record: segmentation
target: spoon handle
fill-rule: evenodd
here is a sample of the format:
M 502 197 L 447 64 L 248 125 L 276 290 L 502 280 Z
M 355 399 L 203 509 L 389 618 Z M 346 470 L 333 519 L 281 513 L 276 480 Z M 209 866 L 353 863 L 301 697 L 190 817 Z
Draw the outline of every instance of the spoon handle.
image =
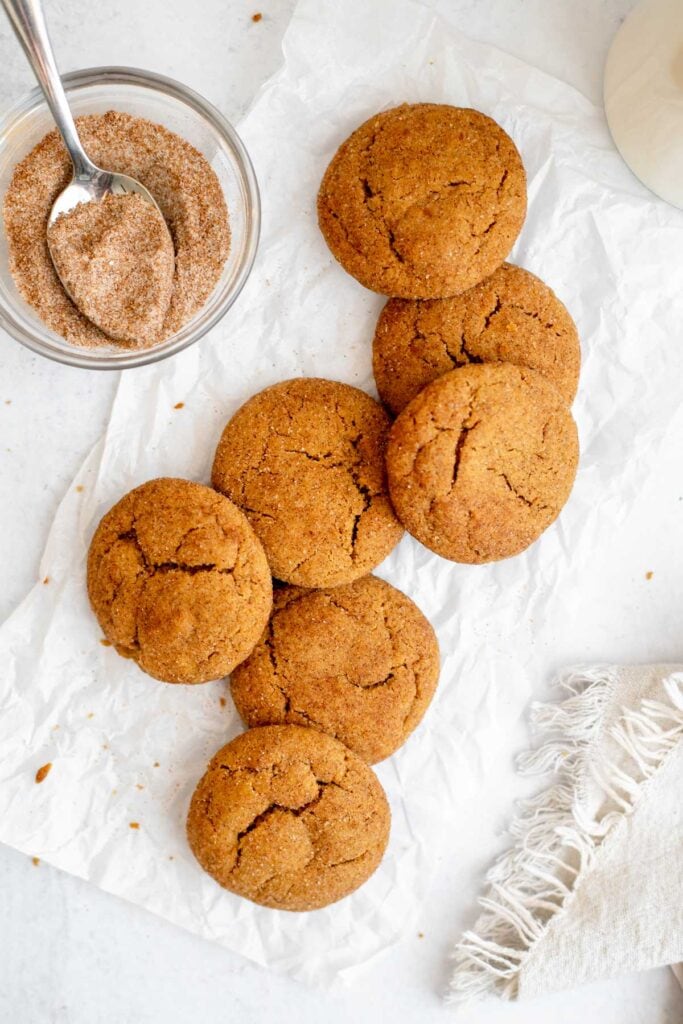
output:
M 63 87 L 54 56 L 47 29 L 40 0 L 0 0 L 42 90 L 73 163 L 76 177 L 91 177 L 97 169 L 85 152 L 81 144 Z

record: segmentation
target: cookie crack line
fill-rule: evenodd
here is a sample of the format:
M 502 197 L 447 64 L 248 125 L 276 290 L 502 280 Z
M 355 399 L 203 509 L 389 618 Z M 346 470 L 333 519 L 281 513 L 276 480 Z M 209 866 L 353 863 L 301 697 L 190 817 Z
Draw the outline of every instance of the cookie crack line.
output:
M 208 572 L 226 575 L 233 575 L 234 569 L 219 568 L 217 563 L 208 563 L 193 565 L 177 562 L 165 562 L 163 563 L 153 563 L 152 568 L 155 573 L 160 573 L 171 571 L 179 571 L 191 575 Z
M 422 195 L 415 199 L 402 211 L 399 220 L 394 224 L 389 224 L 384 214 L 384 198 L 382 192 L 375 192 L 369 184 L 368 175 L 361 172 L 359 177 L 362 193 L 364 206 L 379 233 L 385 237 L 389 249 L 397 262 L 404 266 L 408 261 L 396 244 L 395 229 L 413 210 L 423 208 L 433 202 L 439 202 L 454 189 L 465 187 L 472 188 L 475 182 L 464 179 L 453 179 L 443 182 L 438 189 L 427 189 Z M 364 161 L 370 168 L 373 164 L 372 151 L 376 143 L 378 135 L 382 133 L 384 126 L 380 124 L 361 151 L 359 161 L 362 165 Z M 508 176 L 508 172 L 506 168 L 495 190 L 496 204 L 500 205 L 500 195 Z M 472 232 L 473 239 L 481 238 L 490 232 L 497 222 L 498 211 L 487 227 L 479 234 Z M 343 229 L 348 243 L 350 241 L 348 231 L 340 218 L 336 217 Z M 474 195 L 480 195 L 487 191 L 487 185 L 475 190 Z M 377 200 L 377 209 L 370 205 L 370 200 Z M 356 246 L 352 245 L 356 252 L 360 252 Z
M 406 261 L 404 257 L 401 253 L 396 244 L 395 234 L 392 228 L 387 228 L 387 239 L 390 250 L 396 259 L 400 264 L 404 264 Z
M 502 477 L 509 490 L 514 494 L 516 498 L 529 508 L 533 508 L 539 511 L 544 512 L 552 509 L 552 505 L 528 498 L 517 490 L 510 482 L 506 474 L 502 473 L 497 474 Z M 555 514 L 557 514 L 557 510 L 555 509 Z
M 402 265 L 410 262 L 397 246 L 395 230 L 413 210 L 424 208 L 434 202 L 440 202 L 451 190 L 465 186 L 472 186 L 473 182 L 465 180 L 456 180 L 443 183 L 440 188 L 428 190 L 404 209 L 394 225 L 388 224 L 383 211 L 384 203 L 382 193 L 373 191 L 366 177 L 361 176 L 360 181 L 363 194 L 363 204 L 380 235 L 384 235 L 389 249 L 397 262 Z M 363 255 L 363 251 L 351 242 L 348 230 L 337 213 L 333 215 L 342 228 L 347 241 L 359 255 Z M 497 224 L 497 215 L 481 233 L 471 232 L 473 238 L 478 238 L 488 233 Z M 369 160 L 369 151 L 375 143 L 375 135 L 365 150 L 365 155 Z M 368 202 L 372 199 L 378 199 L 378 210 L 374 209 Z M 483 187 L 473 194 L 480 195 L 487 189 Z
M 349 248 L 359 256 L 364 257 L 363 249 L 358 246 L 351 237 L 349 229 L 341 218 L 341 215 L 332 208 L 328 199 L 323 199 L 327 213 L 332 217 L 339 227 Z
M 469 350 L 466 344 L 464 336 L 461 338 L 460 349 L 465 356 L 469 364 L 480 365 L 484 363 L 484 359 L 481 357 L 476 355 Z
M 297 562 L 290 566 L 287 572 L 289 578 L 293 577 L 305 564 L 315 559 L 318 553 L 314 551 L 313 553 L 305 556 Z
M 292 808 L 276 802 L 270 803 L 264 810 L 254 817 L 250 823 L 237 834 L 236 841 L 237 852 L 235 862 L 230 872 L 231 874 L 237 870 L 240 864 L 243 851 L 242 845 L 244 838 L 255 830 L 278 811 L 283 812 L 297 818 L 318 805 L 322 799 L 328 786 L 335 786 L 343 790 L 349 792 L 333 780 L 323 780 L 315 779 L 318 789 L 318 793 L 314 798 L 298 808 Z
M 412 455 L 412 463 L 402 475 L 404 479 L 414 473 L 416 461 L 423 451 L 433 444 L 439 434 L 446 433 L 455 433 L 458 428 L 447 426 L 443 426 L 433 423 L 434 433 L 429 439 L 417 445 Z M 413 424 L 415 422 L 413 417 Z
M 519 304 L 511 302 L 507 304 L 512 308 L 516 310 L 525 317 L 536 320 L 545 329 L 552 332 L 558 338 L 562 337 L 563 332 L 556 330 L 554 321 L 544 321 L 541 316 L 540 312 L 535 310 L 530 310 Z
M 396 679 L 396 675 L 399 670 L 408 668 L 407 662 L 393 667 L 385 677 L 379 680 L 366 684 L 355 682 L 346 676 L 344 676 L 345 681 L 351 686 L 359 690 L 366 691 L 370 691 L 388 685 Z
M 327 867 L 329 870 L 351 864 L 355 863 L 368 857 L 370 851 L 366 850 L 361 853 L 351 858 L 348 858 L 328 864 Z
M 269 660 L 271 664 L 274 684 L 281 694 L 283 701 L 283 714 L 287 715 L 291 710 L 291 700 L 283 685 L 279 683 L 280 674 L 275 650 L 274 629 L 274 623 L 275 617 L 273 616 L 269 621 L 266 633 L 264 639 L 264 644 L 268 652 Z
M 485 361 L 468 349 L 464 333 L 462 333 L 458 343 L 458 352 L 454 354 L 448 339 L 441 331 L 432 330 L 429 336 L 425 334 L 420 325 L 420 320 L 422 313 L 422 300 L 416 300 L 416 307 L 412 325 L 412 336 L 410 344 L 421 343 L 427 343 L 430 336 L 436 338 L 443 349 L 445 357 L 449 359 L 454 368 L 459 368 L 471 364 L 481 364 Z M 440 364 L 429 360 L 427 353 L 419 351 L 419 359 L 432 369 L 440 369 Z
M 474 520 L 475 519 L 474 514 L 471 509 L 467 509 L 467 519 L 466 528 L 468 543 L 468 545 L 477 557 L 479 558 L 483 557 L 483 552 L 475 543 L 472 536 L 475 525 Z
M 419 696 L 417 680 L 415 669 L 405 660 L 392 666 L 388 673 L 381 679 L 366 683 L 356 682 L 343 672 L 334 678 L 342 679 L 345 684 L 361 691 L 371 691 L 389 685 L 396 680 L 400 671 L 405 670 L 411 674 L 413 686 L 415 690 L 406 718 L 412 711 L 412 707 Z M 293 706 L 287 688 L 287 673 L 283 672 L 283 682 L 279 678 L 279 669 L 275 667 L 275 663 L 271 657 L 271 661 L 276 677 L 274 683 L 286 702 L 285 713 L 299 715 L 315 726 L 320 728 L 329 733 L 330 729 L 307 712 L 299 708 Z M 330 595 L 325 595 L 326 599 L 335 607 L 344 613 L 353 617 L 352 613 L 333 599 Z M 394 635 L 389 625 L 384 604 L 382 608 L 385 626 L 392 644 Z
M 349 464 L 345 467 L 356 489 L 363 500 L 363 507 L 360 512 L 355 515 L 352 523 L 350 539 L 350 552 L 352 561 L 356 560 L 356 547 L 361 520 L 363 515 L 371 508 L 373 500 L 378 495 L 360 480 L 358 471 L 363 461 L 359 454 L 358 462 Z M 362 432 L 350 439 L 350 444 L 354 451 L 359 452 L 359 446 L 363 438 Z
M 562 337 L 562 332 L 557 330 L 555 324 L 552 320 L 544 320 L 538 310 L 532 310 L 528 308 L 520 303 L 508 300 L 504 300 L 497 296 L 495 308 L 485 317 L 484 329 L 488 328 L 492 319 L 503 308 L 514 310 L 526 318 L 537 321 L 541 327 L 550 332 L 556 337 Z
M 488 329 L 494 317 L 498 314 L 502 307 L 502 302 L 500 296 L 497 296 L 495 305 L 492 311 L 486 315 L 484 323 L 484 330 Z
M 384 203 L 382 193 L 374 192 L 369 184 L 367 175 L 360 174 L 360 182 L 363 195 L 363 205 L 367 212 L 379 235 L 383 236 L 392 255 L 398 264 L 405 265 L 406 261 L 405 256 L 398 250 L 393 229 L 386 221 L 383 211 Z M 362 150 L 360 156 L 360 164 L 365 160 L 369 166 L 372 166 L 371 152 L 375 145 L 378 136 L 383 130 L 383 125 L 379 125 L 368 142 Z M 335 215 L 335 218 L 341 227 L 348 243 L 357 254 L 363 256 L 363 251 L 351 241 L 348 229 L 339 216 Z M 378 199 L 376 211 L 370 204 L 371 199 Z
M 117 541 L 132 542 L 141 557 L 144 568 L 150 575 L 172 571 L 178 571 L 191 575 L 208 572 L 233 576 L 235 568 L 219 568 L 217 563 L 202 563 L 194 565 L 176 561 L 168 561 L 160 563 L 151 562 L 141 545 L 134 525 L 129 531 L 118 534 Z M 183 543 L 184 539 L 176 546 L 176 553 Z
M 365 460 L 357 451 L 364 435 L 360 432 L 346 440 L 358 455 L 356 463 L 349 463 L 332 450 L 319 454 L 312 453 L 305 448 L 285 448 L 283 453 L 302 457 L 307 460 L 318 464 L 325 469 L 342 469 L 348 474 L 363 500 L 363 508 L 352 518 L 349 545 L 349 553 L 352 560 L 356 559 L 356 545 L 362 516 L 371 508 L 373 500 L 379 496 L 379 492 L 373 490 L 359 479 L 359 470 Z M 252 515 L 276 521 L 277 517 L 252 506 L 247 506 L 240 500 L 242 510 Z M 296 572 L 308 561 L 316 557 L 314 553 L 305 556 L 300 562 L 289 569 L 290 574 Z M 342 414 L 337 402 L 334 407 L 347 430 L 350 425 L 348 421 Z M 285 438 L 289 436 L 271 427 L 269 437 L 275 436 Z M 261 464 L 267 459 L 268 441 L 261 458 Z M 286 409 L 287 415 L 291 417 L 291 413 Z M 356 426 L 354 420 L 352 426 Z
M 303 448 L 297 448 L 295 449 L 284 449 L 284 452 L 288 454 L 297 454 L 302 456 L 311 461 L 324 464 L 326 460 L 333 457 L 333 452 L 329 451 L 321 455 L 314 455 Z M 334 468 L 340 464 L 336 463 L 329 467 Z
M 454 463 L 453 465 L 451 491 L 455 486 L 458 478 L 463 451 L 471 428 L 463 427 L 460 432 L 456 443 L 454 455 Z
M 325 727 L 323 723 L 315 719 L 303 709 L 292 707 L 289 696 L 286 696 L 287 706 L 285 710 L 285 714 L 289 714 L 303 718 L 312 728 L 316 728 L 331 735 L 336 739 L 339 739 L 338 733 Z M 283 695 L 285 695 L 285 690 L 277 684 Z
M 311 721 L 316 721 L 311 716 L 297 708 L 292 707 L 290 697 L 287 691 L 288 678 L 286 665 L 282 671 L 277 659 L 274 632 L 275 619 L 293 604 L 310 596 L 307 592 L 287 604 L 271 617 L 263 643 L 267 650 L 273 674 L 273 682 L 281 693 L 286 704 L 284 711 L 302 715 Z M 367 683 L 355 682 L 342 672 L 340 677 L 349 685 L 361 690 L 371 690 L 388 684 L 396 678 L 397 673 L 401 670 L 408 670 L 415 676 L 415 669 L 405 660 L 391 666 L 386 676 L 382 679 Z M 320 597 L 354 621 L 359 621 L 352 611 L 334 599 L 332 594 L 320 593 Z M 382 605 L 384 623 L 390 642 L 394 643 L 394 632 L 389 624 L 385 605 Z
M 352 561 L 356 560 L 356 548 L 361 520 L 363 515 L 371 508 L 373 496 L 370 490 L 366 485 L 360 484 L 350 468 L 349 473 L 359 493 L 363 499 L 363 507 L 361 511 L 354 516 L 351 528 L 350 543 L 350 552 Z
M 486 238 L 498 223 L 498 217 L 497 214 L 481 232 L 471 232 L 471 237 L 479 242 L 475 251 L 474 255 L 479 257 Z
M 271 514 L 247 505 L 241 503 L 240 507 L 243 512 L 260 517 L 275 521 L 276 517 Z

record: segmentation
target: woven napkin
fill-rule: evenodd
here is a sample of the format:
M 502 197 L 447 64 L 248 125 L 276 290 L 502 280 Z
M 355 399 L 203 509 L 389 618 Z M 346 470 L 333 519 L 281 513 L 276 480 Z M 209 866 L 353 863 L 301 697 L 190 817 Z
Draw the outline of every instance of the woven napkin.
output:
M 539 734 L 540 746 L 519 758 L 518 769 L 525 774 L 555 773 L 552 784 L 532 799 L 522 802 L 511 829 L 516 845 L 489 870 L 486 894 L 480 899 L 481 915 L 457 945 L 449 998 L 456 1002 L 489 995 L 520 1000 L 593 981 L 683 960 L 683 665 L 655 665 L 632 667 L 598 667 L 571 671 L 559 680 L 566 698 L 557 704 L 532 704 L 532 723 Z

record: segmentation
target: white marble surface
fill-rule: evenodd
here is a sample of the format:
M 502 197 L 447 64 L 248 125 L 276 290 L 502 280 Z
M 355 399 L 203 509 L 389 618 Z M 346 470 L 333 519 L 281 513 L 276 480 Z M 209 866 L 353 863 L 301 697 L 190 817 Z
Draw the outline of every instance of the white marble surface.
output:
M 0 846 L 0 1024 L 128 1024 L 242 1021 L 330 1022 L 389 1020 L 431 1022 L 450 1018 L 440 998 L 447 969 L 446 954 L 455 937 L 449 916 L 449 897 L 458 891 L 458 861 L 442 863 L 421 924 L 424 937 L 414 934 L 377 963 L 369 965 L 350 989 L 324 994 L 273 975 L 57 871 Z M 190 5 L 182 0 L 115 0 L 106 8 L 83 0 L 45 0 L 63 70 L 106 63 L 142 66 L 179 78 L 205 95 L 236 121 L 261 84 L 279 66 L 281 37 L 295 0 L 205 0 Z M 116 385 L 116 376 L 68 369 L 31 355 L 6 336 L 0 334 L 0 563 L 3 567 L 0 618 L 9 613 L 35 580 L 47 525 L 76 468 L 102 430 Z M 502 47 L 564 79 L 598 101 L 605 50 L 632 0 L 432 0 L 472 36 Z M 683 1019 L 683 997 L 670 971 L 662 970 L 595 985 L 523 1007 L 483 1006 L 462 1016 L 472 1024 L 540 1024 L 552 1020 L 558 1024 L 676 1024 Z M 683 479 L 678 457 L 680 442 L 663 455 L 662 468 L 672 481 L 654 521 L 646 508 L 632 535 L 642 547 L 643 567 L 657 569 L 642 617 L 645 632 L 649 616 L 671 616 L 671 650 L 649 652 L 647 641 L 638 646 L 631 637 L 609 638 L 605 656 L 680 658 L 665 559 L 658 542 L 679 516 Z M 0 110 L 31 85 L 28 69 L 4 22 L 0 20 Z M 625 567 L 622 586 L 637 589 L 633 569 Z M 255 10 L 263 11 L 262 22 L 250 21 Z M 683 442 L 683 423 L 678 420 L 678 438 Z

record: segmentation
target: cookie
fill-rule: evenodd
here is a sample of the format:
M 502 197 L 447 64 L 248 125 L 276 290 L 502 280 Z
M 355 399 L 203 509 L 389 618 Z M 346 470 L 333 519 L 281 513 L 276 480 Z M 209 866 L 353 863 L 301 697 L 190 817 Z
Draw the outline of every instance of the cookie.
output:
M 475 110 L 427 103 L 401 106 L 379 113 L 361 125 L 340 147 L 324 174 L 318 197 L 319 226 L 333 255 L 361 284 L 382 294 L 407 298 L 436 298 L 455 295 L 477 284 L 495 270 L 507 256 L 521 228 L 526 212 L 526 178 L 520 156 L 512 140 L 493 119 Z
M 145 483 L 124 496 L 102 519 L 91 542 L 88 558 L 87 581 L 90 602 L 105 636 L 122 655 L 133 658 L 142 670 L 157 679 L 172 683 L 199 683 L 223 677 L 248 656 L 262 634 L 272 606 L 272 582 L 264 551 L 244 515 L 226 498 L 207 487 L 181 479 L 160 478 Z
M 459 296 L 440 300 L 412 300 L 390 299 L 381 313 L 375 332 L 373 348 L 373 371 L 381 400 L 396 415 L 430 382 L 457 367 L 473 363 L 506 362 L 538 370 L 554 384 L 569 406 L 577 391 L 580 363 L 580 350 L 577 330 L 567 310 L 550 288 L 530 272 L 510 264 L 504 264 L 487 279 Z
M 316 730 L 293 725 L 278 725 L 248 730 L 217 752 L 193 794 L 187 820 L 187 835 L 191 849 L 200 864 L 222 887 L 262 905 L 280 910 L 305 911 L 325 907 L 351 893 L 366 881 L 379 865 L 388 841 L 391 814 L 382 787 L 370 767 L 337 740 Z
M 439 674 L 439 649 L 432 627 L 414 603 L 401 592 L 377 577 L 367 576 L 346 586 L 316 591 L 287 587 L 275 591 L 273 612 L 264 637 L 247 660 L 234 671 L 231 679 L 232 693 L 237 709 L 248 726 L 289 723 L 311 726 L 333 735 L 369 763 L 380 761 L 398 749 L 421 720 L 434 694 Z
M 480 563 L 507 558 L 524 550 L 555 520 L 571 492 L 578 461 L 577 428 L 564 402 L 554 386 L 537 371 L 505 363 L 472 365 L 451 371 L 427 386 L 401 413 L 392 427 L 386 456 L 391 496 L 400 519 L 413 536 L 439 555 L 457 562 Z
M 242 508 L 263 544 L 275 578 L 306 587 L 327 587 L 347 583 L 368 573 L 388 555 L 403 534 L 388 497 L 384 458 L 389 419 L 384 409 L 364 392 L 344 384 L 313 378 L 299 378 L 274 385 L 254 396 L 241 407 L 225 427 L 216 452 L 212 474 L 213 485 Z

